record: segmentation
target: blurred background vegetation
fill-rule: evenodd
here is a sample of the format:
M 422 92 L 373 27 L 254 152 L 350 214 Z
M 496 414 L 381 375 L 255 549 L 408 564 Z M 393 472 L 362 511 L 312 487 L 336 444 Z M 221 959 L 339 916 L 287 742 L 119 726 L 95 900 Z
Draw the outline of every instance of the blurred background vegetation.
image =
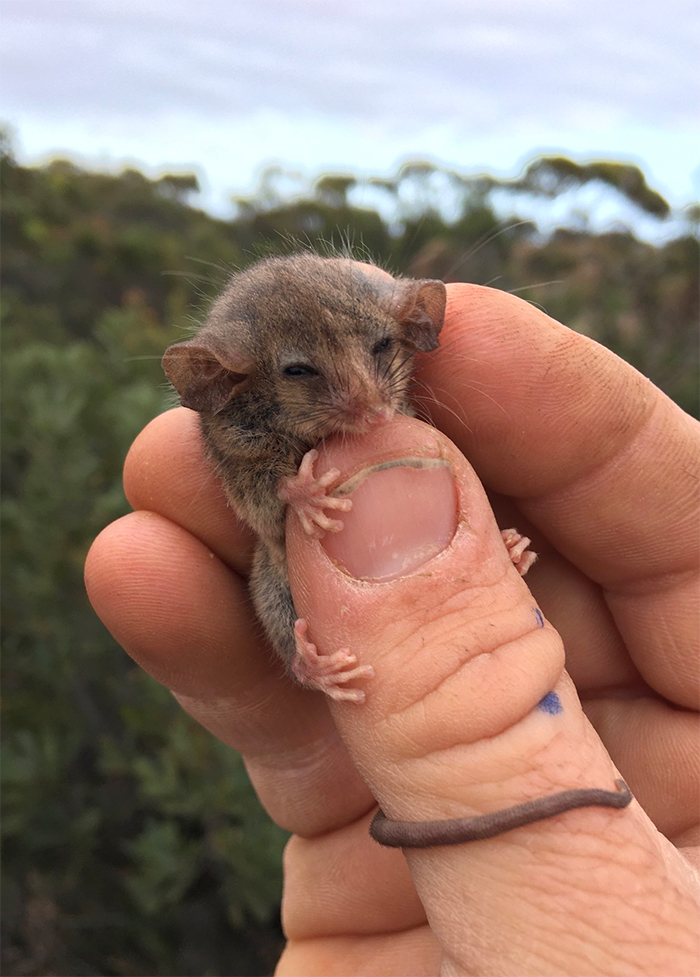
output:
M 88 172 L 60 159 L 38 169 L 19 166 L 4 140 L 1 164 L 3 257 L 3 621 L 4 719 L 2 748 L 4 863 L 2 906 L 4 973 L 20 975 L 233 975 L 271 972 L 279 951 L 280 858 L 285 838 L 266 818 L 248 784 L 240 759 L 183 715 L 167 693 L 132 665 L 91 612 L 82 585 L 82 566 L 90 542 L 107 523 L 127 511 L 120 480 L 122 463 L 133 436 L 168 402 L 159 362 L 163 349 L 201 316 L 229 272 L 269 252 L 290 250 L 290 240 L 317 247 L 348 242 L 390 270 L 420 277 L 470 281 L 514 291 L 565 323 L 607 345 L 649 376 L 687 411 L 698 414 L 698 244 L 690 211 L 676 237 L 658 245 L 639 240 L 626 227 L 595 234 L 584 222 L 544 234 L 531 222 L 517 219 L 518 200 L 537 198 L 545 209 L 573 187 L 596 184 L 663 224 L 669 206 L 634 166 L 612 163 L 583 166 L 562 158 L 537 159 L 518 181 L 472 178 L 426 163 L 406 164 L 392 180 L 323 176 L 307 189 L 289 192 L 291 176 L 278 168 L 266 171 L 255 195 L 236 201 L 236 218 L 225 222 L 196 209 L 197 179 L 182 175 L 150 180 L 132 168 L 117 175 Z M 513 216 L 503 220 L 504 199 Z

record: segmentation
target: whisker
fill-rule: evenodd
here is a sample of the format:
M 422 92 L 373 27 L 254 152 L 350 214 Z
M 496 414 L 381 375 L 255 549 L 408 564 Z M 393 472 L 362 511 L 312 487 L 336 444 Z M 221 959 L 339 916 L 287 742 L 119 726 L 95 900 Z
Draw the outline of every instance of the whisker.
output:
M 185 256 L 187 260 L 211 266 L 222 272 L 227 276 L 240 270 L 239 266 L 232 265 L 229 267 L 195 256 L 190 255 Z
M 429 399 L 418 394 L 413 394 L 413 399 L 420 403 L 433 404 L 443 409 L 453 416 L 458 424 L 471 433 L 471 429 L 468 425 L 465 417 L 460 415 L 452 408 L 439 399 L 432 387 L 424 382 L 420 382 L 420 385 L 426 390 L 429 395 Z M 461 404 L 458 403 L 458 406 L 463 409 Z M 442 391 L 444 394 L 448 391 Z
M 565 284 L 565 280 L 552 280 L 543 282 L 535 283 L 508 290 L 510 294 L 517 294 L 526 290 L 548 286 L 552 285 Z
M 152 361 L 162 361 L 162 354 L 157 354 L 147 355 L 137 355 L 126 357 L 121 361 L 123 362 Z
M 459 257 L 445 273 L 444 277 L 447 278 L 451 277 L 459 267 L 467 262 L 477 254 L 485 247 L 504 233 L 525 225 L 532 224 L 531 220 L 522 220 L 507 225 L 494 232 L 486 232 L 486 237 L 482 236 L 469 251 Z
M 501 403 L 488 393 L 484 387 L 469 379 L 464 378 L 463 383 L 466 388 L 473 390 L 492 402 L 510 421 L 511 416 Z M 461 407 L 463 406 L 454 393 L 443 388 L 436 388 L 441 392 L 449 396 Z M 447 410 L 447 405 L 439 401 Z

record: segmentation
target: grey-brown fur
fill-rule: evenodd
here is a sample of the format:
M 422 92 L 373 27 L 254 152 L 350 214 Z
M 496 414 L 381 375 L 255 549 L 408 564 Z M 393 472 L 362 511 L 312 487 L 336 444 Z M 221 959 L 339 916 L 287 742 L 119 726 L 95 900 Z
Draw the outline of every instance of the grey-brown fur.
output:
M 169 348 L 163 359 L 164 368 L 185 406 L 199 411 L 204 442 L 234 509 L 260 536 L 250 583 L 254 604 L 274 648 L 287 663 L 294 653 L 293 624 L 296 616 L 288 583 L 284 545 L 285 505 L 278 496 L 279 480 L 296 474 L 303 455 L 321 439 L 334 431 L 362 431 L 362 418 L 370 411 L 384 408 L 410 414 L 409 388 L 416 351 L 435 349 L 444 314 L 445 288 L 441 282 L 396 279 L 347 259 L 302 255 L 266 260 L 233 277 L 213 305 L 204 325 L 193 339 Z M 283 371 L 301 366 L 315 370 L 317 375 L 287 376 Z

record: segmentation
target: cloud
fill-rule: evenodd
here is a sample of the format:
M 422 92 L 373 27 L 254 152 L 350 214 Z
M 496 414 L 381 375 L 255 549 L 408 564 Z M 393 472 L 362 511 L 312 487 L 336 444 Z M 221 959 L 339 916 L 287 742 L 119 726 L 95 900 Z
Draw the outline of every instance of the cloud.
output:
M 700 7 L 686 0 L 586 0 L 528 0 L 527 4 L 504 0 L 278 0 L 59 0 L 3 0 L 2 69 L 5 110 L 9 117 L 83 121 L 100 126 L 158 125 L 171 118 L 229 124 L 268 112 L 292 118 L 313 116 L 398 131 L 418 132 L 428 126 L 447 125 L 461 131 L 495 132 L 509 127 L 525 133 L 530 126 L 623 125 L 693 126 L 700 74 L 697 47 Z

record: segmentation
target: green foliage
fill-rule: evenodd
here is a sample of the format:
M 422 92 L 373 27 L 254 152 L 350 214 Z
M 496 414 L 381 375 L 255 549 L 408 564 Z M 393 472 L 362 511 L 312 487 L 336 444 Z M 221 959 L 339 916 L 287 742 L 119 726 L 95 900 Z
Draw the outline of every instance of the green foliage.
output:
M 553 316 L 607 344 L 639 367 L 691 413 L 697 406 L 697 241 L 690 233 L 657 248 L 626 233 L 596 235 L 564 229 L 545 240 L 530 222 L 499 222 L 489 196 L 509 186 L 486 176 L 474 180 L 428 163 L 406 164 L 391 181 L 328 175 L 292 198 L 280 189 L 297 178 L 278 169 L 265 175 L 259 193 L 238 203 L 238 217 L 230 222 L 213 219 L 189 204 L 198 187 L 193 176 L 167 176 L 153 182 L 131 169 L 117 176 L 86 172 L 62 160 L 36 169 L 18 166 L 6 142 L 0 163 L 3 233 L 3 633 L 5 693 L 3 743 L 4 866 L 3 909 L 5 972 L 20 974 L 225 974 L 265 972 L 272 968 L 280 939 L 277 920 L 283 835 L 261 811 L 238 757 L 189 720 L 166 692 L 132 665 L 95 618 L 84 594 L 81 571 L 89 543 L 106 524 L 128 511 L 120 483 L 122 462 L 135 435 L 167 402 L 159 360 L 165 347 L 189 329 L 230 271 L 263 254 L 305 245 L 325 251 L 348 246 L 403 274 L 496 284 L 543 304 Z M 664 214 L 663 206 L 635 168 L 612 163 L 587 166 L 552 159 L 533 164 L 513 190 L 548 196 L 594 178 L 620 190 L 646 212 Z

